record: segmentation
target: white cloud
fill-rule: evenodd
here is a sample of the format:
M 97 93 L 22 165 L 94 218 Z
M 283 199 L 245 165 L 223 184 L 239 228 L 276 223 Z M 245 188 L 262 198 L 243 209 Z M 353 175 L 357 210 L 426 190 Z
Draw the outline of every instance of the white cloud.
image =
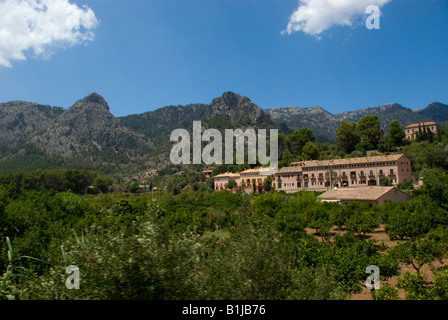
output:
M 62 46 L 71 46 L 87 42 L 93 40 L 94 35 L 92 31 L 99 23 L 93 11 L 86 6 L 80 7 L 66 0 L 0 0 L 0 65 L 11 67 L 11 62 L 15 60 L 26 60 L 26 56 L 31 52 L 40 57 L 46 58 L 50 57 L 54 48 Z
M 380 8 L 391 0 L 300 0 L 299 7 L 290 17 L 287 29 L 282 32 L 290 34 L 297 31 L 302 31 L 309 34 L 317 36 L 334 25 L 352 26 L 357 16 L 361 15 L 365 15 L 366 8 L 370 5 L 376 5 Z

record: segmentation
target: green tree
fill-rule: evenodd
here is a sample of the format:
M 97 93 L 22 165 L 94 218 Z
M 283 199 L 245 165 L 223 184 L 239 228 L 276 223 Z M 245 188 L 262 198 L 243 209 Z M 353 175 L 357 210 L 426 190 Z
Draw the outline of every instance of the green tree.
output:
M 362 141 L 366 141 L 372 144 L 376 148 L 381 137 L 381 128 L 378 116 L 376 115 L 367 115 L 360 119 L 357 124 L 357 130 L 360 136 Z
M 109 188 L 109 187 L 113 185 L 114 181 L 111 177 L 103 177 L 99 176 L 97 177 L 96 177 L 93 183 L 93 187 L 98 189 L 99 190 L 103 193 L 104 193 L 108 192 Z
M 432 131 L 431 131 L 429 127 L 426 127 L 426 133 L 427 139 L 429 143 L 433 143 L 434 141 L 434 135 Z
M 433 169 L 427 171 L 424 176 L 423 182 L 424 184 L 423 188 L 423 192 L 429 197 L 437 202 L 441 206 L 448 209 L 448 175 L 445 174 L 443 170 L 439 169 Z
M 231 179 L 230 179 L 227 184 L 227 189 L 230 189 L 231 190 L 237 187 L 237 184 L 235 180 Z
M 342 121 L 336 132 L 336 137 L 337 149 L 346 153 L 350 153 L 354 151 L 357 144 L 361 141 L 360 136 L 356 129 L 357 125 L 355 121 L 350 123 L 346 121 Z
M 352 232 L 356 234 L 362 238 L 365 234 L 373 232 L 379 226 L 379 222 L 374 212 L 357 212 L 347 219 L 346 226 L 347 230 Z
M 290 151 L 287 148 L 283 153 L 282 158 L 280 164 L 281 167 L 289 166 L 292 160 L 292 156 Z
M 388 130 L 394 144 L 394 146 L 399 147 L 403 145 L 403 142 L 405 138 L 405 134 L 403 126 L 402 126 L 398 120 L 393 120 L 389 125 L 389 130 Z
M 389 177 L 385 176 L 381 179 L 381 186 L 392 186 L 392 183 Z
M 419 274 L 424 265 L 429 264 L 436 260 L 442 259 L 446 256 L 446 252 L 440 249 L 440 247 L 436 241 L 432 240 L 425 240 L 420 239 L 416 240 L 412 240 L 405 243 L 399 245 L 393 248 L 391 254 L 400 262 L 412 266 Z
M 315 144 L 312 142 L 310 141 L 306 143 L 302 150 L 302 158 L 305 160 L 316 160 L 319 158 L 320 154 L 319 150 Z
M 265 180 L 263 184 L 263 188 L 266 192 L 270 192 L 272 188 L 272 177 L 270 176 L 268 176 Z
M 138 192 L 140 188 L 138 182 L 134 181 L 133 181 L 128 184 L 128 188 L 130 192 L 134 193 Z
M 301 155 L 303 150 L 302 150 L 305 145 L 309 142 L 314 140 L 314 138 L 312 134 L 312 130 L 306 127 L 302 127 L 301 129 L 293 132 L 292 134 L 288 135 L 289 148 L 293 158 L 297 157 Z
M 372 300 L 400 300 L 398 293 L 398 289 L 397 289 L 393 287 L 388 283 L 384 283 L 386 284 L 381 285 L 380 289 L 376 290 L 371 290 L 372 298 Z

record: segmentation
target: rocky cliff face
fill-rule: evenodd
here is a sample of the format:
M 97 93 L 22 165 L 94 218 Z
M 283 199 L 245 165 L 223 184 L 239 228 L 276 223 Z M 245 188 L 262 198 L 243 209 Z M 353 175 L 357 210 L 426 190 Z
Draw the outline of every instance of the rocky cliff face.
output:
M 14 147 L 21 142 L 29 140 L 32 136 L 37 134 L 42 130 L 48 127 L 53 119 L 60 115 L 64 110 L 61 108 L 46 106 L 28 102 L 20 101 L 14 101 L 6 103 L 0 103 L 0 145 L 7 147 Z
M 108 104 L 104 98 L 98 94 L 93 93 L 83 99 L 76 102 L 73 106 L 66 110 L 59 108 L 46 106 L 20 101 L 5 103 L 0 105 L 0 130 L 1 144 L 7 148 L 15 147 L 22 143 L 31 143 L 42 150 L 48 155 L 59 155 L 66 158 L 71 157 L 82 157 L 92 153 L 100 154 L 103 148 L 111 147 L 116 149 L 144 151 L 151 149 L 153 145 L 148 139 L 122 126 L 119 121 L 110 113 Z
M 80 155 L 84 152 L 88 152 L 90 147 L 94 147 L 100 151 L 105 147 L 114 147 L 130 149 L 140 149 L 147 150 L 153 146 L 148 140 L 124 127 L 120 123 L 109 111 L 109 107 L 104 98 L 97 94 L 93 93 L 83 99 L 78 101 L 71 107 L 52 120 L 46 127 L 42 134 L 34 136 L 29 140 L 42 148 L 49 154 L 60 154 L 66 157 Z

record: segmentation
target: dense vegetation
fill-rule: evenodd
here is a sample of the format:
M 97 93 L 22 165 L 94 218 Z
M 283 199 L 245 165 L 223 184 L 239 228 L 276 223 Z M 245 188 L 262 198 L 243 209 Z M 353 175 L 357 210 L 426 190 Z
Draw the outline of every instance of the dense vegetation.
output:
M 399 287 L 404 289 L 409 299 L 446 299 L 447 274 L 445 269 L 435 270 L 433 283 L 429 286 L 422 271 L 423 266 L 446 258 L 448 250 L 448 178 L 441 169 L 429 169 L 424 176 L 425 187 L 413 192 L 411 199 L 401 204 L 389 203 L 381 207 L 372 207 L 357 202 L 346 206 L 320 202 L 314 192 L 299 192 L 292 195 L 279 192 L 252 194 L 242 194 L 225 191 L 215 192 L 203 182 L 197 191 L 190 190 L 174 194 L 163 191 L 136 194 L 108 192 L 108 179 L 87 171 L 53 171 L 0 177 L 0 236 L 2 240 L 0 255 L 0 298 L 21 299 L 344 299 L 361 290 L 367 276 L 365 270 L 368 265 L 378 265 L 382 280 L 399 275 Z M 366 236 L 382 223 L 391 239 L 398 239 L 398 245 L 390 248 Z M 70 265 L 78 265 L 81 277 L 81 290 L 68 290 L 64 284 L 68 276 L 64 269 Z M 397 299 L 397 288 L 384 286 L 372 294 L 375 299 Z M 97 184 L 97 194 L 86 194 L 83 185 Z M 400 263 L 412 266 L 416 272 L 400 274 Z M 330 230 L 336 225 L 347 233 L 335 236 Z M 53 185 L 46 184 L 50 177 L 60 182 Z

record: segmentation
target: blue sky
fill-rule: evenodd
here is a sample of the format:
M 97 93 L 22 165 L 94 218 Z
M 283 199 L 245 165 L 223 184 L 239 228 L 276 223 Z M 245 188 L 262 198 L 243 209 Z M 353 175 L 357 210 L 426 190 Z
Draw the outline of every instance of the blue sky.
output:
M 436 0 L 391 0 L 381 7 L 380 30 L 368 30 L 363 22 L 369 14 L 353 14 L 351 26 L 333 25 L 321 33 L 313 34 L 298 30 L 289 34 L 285 32 L 291 16 L 299 7 L 298 0 L 84 0 L 70 1 L 73 12 L 86 12 L 85 25 L 95 35 L 70 35 L 71 46 L 63 42 L 42 46 L 44 52 L 36 54 L 37 45 L 23 40 L 20 51 L 12 51 L 11 47 L 18 41 L 2 42 L 2 26 L 0 21 L 0 55 L 23 53 L 20 59 L 9 58 L 9 66 L 0 65 L 0 102 L 23 100 L 67 108 L 91 92 L 96 92 L 104 96 L 114 116 L 141 113 L 168 105 L 183 105 L 191 103 L 210 103 L 212 99 L 227 91 L 233 91 L 246 96 L 262 108 L 294 106 L 307 107 L 320 106 L 333 113 L 397 102 L 409 108 L 423 108 L 435 101 L 448 104 L 448 1 Z M 329 17 L 314 17 L 318 24 Z M 93 21 L 93 13 L 99 24 L 87 24 Z M 12 4 L 23 0 L 7 0 Z M 315 0 L 307 0 L 309 6 Z M 4 24 L 3 29 L 12 27 Z

